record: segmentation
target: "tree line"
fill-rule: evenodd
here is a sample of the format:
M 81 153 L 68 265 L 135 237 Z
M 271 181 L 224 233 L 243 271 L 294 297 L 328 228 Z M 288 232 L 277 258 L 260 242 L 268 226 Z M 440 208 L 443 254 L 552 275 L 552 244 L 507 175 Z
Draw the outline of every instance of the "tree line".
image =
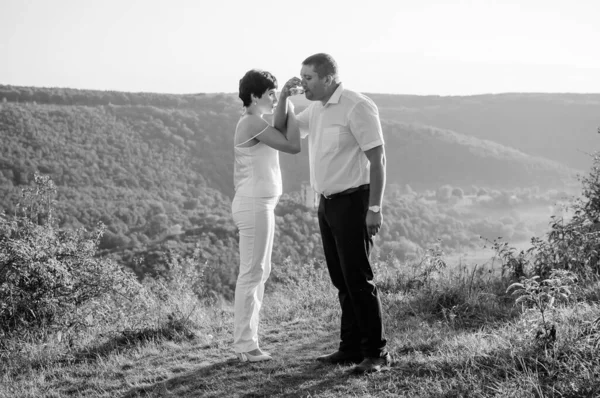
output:
M 67 89 L 40 89 L 0 86 L 0 97 L 9 98 L 0 107 L 0 213 L 14 214 L 23 188 L 32 186 L 35 173 L 49 176 L 57 187 L 56 215 L 59 228 L 95 228 L 100 222 L 107 227 L 99 243 L 98 255 L 110 257 L 125 264 L 140 277 L 162 273 L 164 251 L 187 253 L 200 249 L 204 260 L 213 271 L 206 274 L 216 292 L 229 295 L 235 282 L 237 263 L 237 232 L 230 216 L 233 166 L 232 135 L 240 110 L 239 105 L 230 95 L 186 96 L 120 93 L 136 101 L 119 104 L 117 100 L 99 104 L 93 102 L 110 93 Z M 409 183 L 420 191 L 449 185 L 456 188 L 456 195 L 439 193 L 416 195 L 393 188 L 388 189 L 384 211 L 386 220 L 377 249 L 379 254 L 406 258 L 431 245 L 441 243 L 448 250 L 477 245 L 479 228 L 491 234 L 505 232 L 508 224 L 468 218 L 456 213 L 448 203 L 473 181 L 485 184 L 482 162 L 497 162 L 498 170 L 489 184 L 509 189 L 513 171 L 521 185 L 530 184 L 532 179 L 545 175 L 544 182 L 563 175 L 561 170 L 512 158 L 503 163 L 495 154 L 469 156 L 486 147 L 475 141 L 467 151 L 459 143 L 460 136 L 440 130 L 384 120 L 384 132 L 388 149 L 388 171 L 390 186 Z M 277 209 L 277 233 L 273 260 L 280 264 L 287 259 L 300 262 L 323 258 L 315 211 L 302 206 L 296 189 L 306 177 L 308 166 L 305 152 L 297 157 L 281 157 L 286 191 Z M 454 162 L 452 152 L 463 160 L 454 169 L 440 163 L 438 154 L 448 150 L 448 162 Z M 539 172 L 519 173 L 519 168 L 501 170 L 512 162 Z M 428 156 L 411 156 L 411 146 L 425 152 Z M 527 230 L 515 221 L 512 225 L 513 234 Z M 462 166 L 463 174 L 480 177 L 457 179 Z M 179 98 L 181 102 L 167 102 L 170 97 Z M 72 98 L 72 106 L 65 98 Z M 51 95 L 61 96 L 61 101 Z

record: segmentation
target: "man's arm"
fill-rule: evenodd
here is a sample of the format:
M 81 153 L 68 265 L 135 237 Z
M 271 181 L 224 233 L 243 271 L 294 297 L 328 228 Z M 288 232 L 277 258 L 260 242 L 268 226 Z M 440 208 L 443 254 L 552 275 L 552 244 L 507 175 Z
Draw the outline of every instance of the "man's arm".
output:
M 386 180 L 386 162 L 384 146 L 380 145 L 364 152 L 370 163 L 370 185 L 369 206 L 382 206 L 383 197 Z M 372 236 L 378 233 L 383 221 L 381 210 L 377 213 L 370 211 L 367 212 L 366 223 L 368 233 Z

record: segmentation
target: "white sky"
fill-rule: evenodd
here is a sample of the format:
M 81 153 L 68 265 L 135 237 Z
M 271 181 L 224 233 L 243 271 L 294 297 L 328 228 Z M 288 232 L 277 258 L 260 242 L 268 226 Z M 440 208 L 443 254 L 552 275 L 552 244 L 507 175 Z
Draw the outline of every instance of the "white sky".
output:
M 365 92 L 415 94 L 463 95 L 506 92 L 577 92 L 600 93 L 600 0 L 324 0 L 302 1 L 272 0 L 0 0 L 0 84 L 164 93 L 235 92 L 240 78 L 249 68 L 262 68 L 275 74 L 281 83 L 299 72 L 302 59 L 317 52 L 329 52 L 338 61 L 341 77 L 346 87 Z

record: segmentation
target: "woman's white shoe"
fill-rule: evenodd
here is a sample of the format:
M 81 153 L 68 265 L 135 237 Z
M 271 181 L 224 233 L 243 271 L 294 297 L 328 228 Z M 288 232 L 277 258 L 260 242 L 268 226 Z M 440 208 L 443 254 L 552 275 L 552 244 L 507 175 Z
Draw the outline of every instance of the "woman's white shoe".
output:
M 236 353 L 236 354 L 238 358 L 241 362 L 259 362 L 272 360 L 272 357 L 266 353 L 264 353 L 257 355 L 253 355 L 249 353 Z

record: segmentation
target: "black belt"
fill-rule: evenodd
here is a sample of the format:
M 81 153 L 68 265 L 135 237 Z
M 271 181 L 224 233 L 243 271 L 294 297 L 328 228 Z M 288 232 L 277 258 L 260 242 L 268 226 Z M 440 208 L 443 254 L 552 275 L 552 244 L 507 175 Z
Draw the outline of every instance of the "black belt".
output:
M 360 186 L 347 189 L 343 191 L 326 196 L 323 193 L 322 196 L 326 199 L 332 199 L 345 195 L 351 194 L 360 191 L 364 191 L 369 190 L 370 186 L 369 184 L 365 184 Z

